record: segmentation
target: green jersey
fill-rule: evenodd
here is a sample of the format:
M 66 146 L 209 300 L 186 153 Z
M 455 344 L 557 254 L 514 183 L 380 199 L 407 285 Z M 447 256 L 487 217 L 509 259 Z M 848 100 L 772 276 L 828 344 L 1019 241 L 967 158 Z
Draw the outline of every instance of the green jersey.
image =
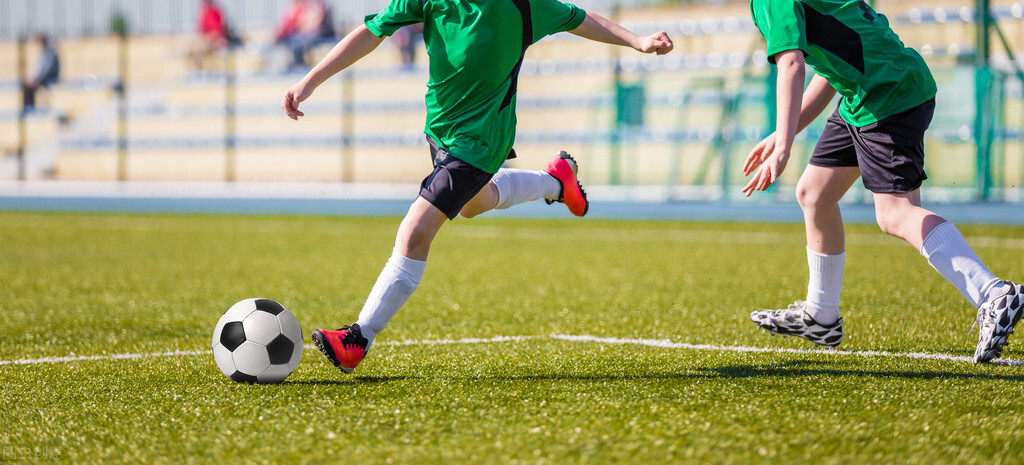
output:
M 839 110 L 843 119 L 855 127 L 862 127 L 927 102 L 936 95 L 936 83 L 922 57 L 915 51 L 906 47 L 891 29 L 885 16 L 875 12 L 862 0 L 750 0 L 753 21 L 767 41 L 767 53 L 771 62 L 775 54 L 790 50 L 802 50 L 807 64 L 818 74 L 827 79 L 842 97 Z
M 515 91 L 521 60 L 526 47 L 548 35 L 577 28 L 585 18 L 585 12 L 576 6 L 552 0 L 393 0 L 379 14 L 367 16 L 365 24 L 370 31 L 379 37 L 391 36 L 400 27 L 419 22 L 424 23 L 423 36 L 429 59 L 429 75 L 426 98 L 427 115 L 425 132 L 450 154 L 486 172 L 495 173 L 511 151 L 515 135 Z

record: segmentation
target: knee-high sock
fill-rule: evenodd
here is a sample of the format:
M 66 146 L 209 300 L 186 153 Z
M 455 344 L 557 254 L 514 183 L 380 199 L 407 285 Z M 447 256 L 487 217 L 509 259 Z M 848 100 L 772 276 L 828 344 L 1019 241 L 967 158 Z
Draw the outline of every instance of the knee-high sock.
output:
M 360 326 L 362 335 L 372 344 L 376 334 L 383 330 L 416 289 L 424 273 L 426 262 L 405 257 L 394 251 L 374 285 L 360 313 L 356 323 Z
M 920 252 L 928 261 L 930 265 L 959 290 L 976 309 L 986 301 L 991 293 L 998 290 L 1002 287 L 1002 283 L 981 261 L 966 242 L 962 235 L 952 223 L 944 222 L 932 230 L 924 240 Z
M 561 191 L 561 183 L 551 175 L 543 171 L 538 171 L 515 169 L 500 169 L 492 179 L 498 189 L 499 198 L 495 209 L 504 209 L 520 203 L 540 198 L 557 199 Z
M 818 323 L 826 326 L 834 323 L 840 318 L 840 298 L 845 261 L 845 252 L 833 255 L 825 255 L 814 252 L 808 248 L 807 252 L 809 271 L 809 277 L 806 304 L 807 313 Z

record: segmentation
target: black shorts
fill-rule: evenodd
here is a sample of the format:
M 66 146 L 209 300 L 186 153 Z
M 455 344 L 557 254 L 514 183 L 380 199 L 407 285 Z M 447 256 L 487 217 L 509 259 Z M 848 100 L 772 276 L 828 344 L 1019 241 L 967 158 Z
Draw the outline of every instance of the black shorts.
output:
M 465 204 L 469 202 L 493 177 L 493 173 L 487 173 L 451 155 L 435 143 L 429 135 L 427 139 L 429 146 L 434 168 L 433 172 L 422 181 L 419 195 L 440 210 L 450 219 L 454 219 Z
M 830 117 L 809 161 L 811 165 L 825 167 L 840 167 L 859 166 L 864 187 L 875 193 L 906 193 L 918 189 L 927 177 L 924 170 L 924 134 L 931 122 L 936 107 L 933 99 L 918 106 L 863 127 L 855 127 L 844 121 L 837 110 Z

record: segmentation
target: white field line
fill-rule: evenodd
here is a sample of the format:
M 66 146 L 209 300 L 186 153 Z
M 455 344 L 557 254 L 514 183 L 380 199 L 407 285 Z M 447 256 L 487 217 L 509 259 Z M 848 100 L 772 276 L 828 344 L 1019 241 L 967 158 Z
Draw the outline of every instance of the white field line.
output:
M 502 342 L 514 342 L 543 338 L 579 342 L 588 342 L 604 344 L 627 344 L 672 349 L 696 350 L 722 352 L 794 354 L 809 355 L 846 356 L 898 358 L 963 362 L 972 362 L 971 357 L 928 353 L 902 353 L 878 351 L 851 351 L 841 350 L 772 348 L 680 343 L 667 340 L 643 339 L 606 338 L 584 335 L 568 335 L 555 334 L 547 336 L 501 336 L 490 338 L 442 339 L 436 340 L 412 340 L 381 342 L 382 345 L 404 346 L 464 344 L 480 344 Z M 168 352 L 80 356 L 46 357 L 28 359 L 0 360 L 0 366 L 9 365 L 25 365 L 51 363 L 85 361 L 136 359 L 211 354 L 212 350 L 177 350 Z M 990 362 L 997 365 L 1016 366 L 1024 366 L 1024 361 L 1009 359 L 998 359 Z M 311 350 L 317 349 L 312 345 L 306 345 L 304 349 Z
M 701 344 L 678 343 L 667 340 L 637 339 L 605 338 L 590 336 L 552 335 L 551 338 L 572 341 L 601 343 L 606 344 L 632 344 L 663 348 L 728 352 L 780 353 L 791 354 L 826 355 L 920 359 L 965 362 L 973 362 L 971 357 L 941 354 L 910 352 L 912 353 L 901 353 L 878 351 L 853 351 L 826 349 L 801 349 L 769 348 L 738 346 L 728 346 Z M 1008 359 L 997 359 L 990 363 L 1011 366 L 1024 366 L 1024 361 Z
M 0 360 L 0 366 L 7 365 L 18 365 L 86 361 L 136 359 L 211 354 L 213 350 L 177 350 L 166 352 L 111 354 L 101 355 L 79 356 L 45 357 L 27 359 L 5 360 Z M 491 338 L 470 338 L 454 340 L 413 340 L 382 342 L 381 345 L 395 345 L 399 346 L 418 345 L 463 344 L 473 344 L 517 341 L 541 338 L 546 336 L 500 336 Z M 307 350 L 316 350 L 315 345 L 307 344 L 303 347 Z
M 0 366 L 7 365 L 36 364 L 66 362 L 105 360 L 138 359 L 148 358 L 196 355 L 202 354 L 212 353 L 212 350 L 175 350 L 175 351 L 152 353 L 134 353 L 82 356 L 45 357 L 28 359 L 4 360 L 0 360 Z

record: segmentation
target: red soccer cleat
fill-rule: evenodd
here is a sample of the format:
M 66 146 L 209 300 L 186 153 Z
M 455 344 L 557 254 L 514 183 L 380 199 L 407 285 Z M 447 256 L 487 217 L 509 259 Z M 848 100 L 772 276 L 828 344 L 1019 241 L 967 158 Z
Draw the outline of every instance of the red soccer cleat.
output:
M 558 180 L 561 184 L 562 189 L 557 201 L 566 204 L 572 214 L 582 217 L 589 211 L 589 203 L 587 199 L 586 194 L 576 176 L 577 169 L 577 165 L 574 159 L 564 151 L 560 151 L 557 158 L 547 164 L 544 170 L 546 172 Z M 554 202 L 553 200 L 545 199 L 546 202 L 550 204 Z
M 346 373 L 351 373 L 363 359 L 366 355 L 368 340 L 362 336 L 358 323 L 332 331 L 319 329 L 312 331 L 312 340 L 322 353 L 330 360 L 333 365 Z

